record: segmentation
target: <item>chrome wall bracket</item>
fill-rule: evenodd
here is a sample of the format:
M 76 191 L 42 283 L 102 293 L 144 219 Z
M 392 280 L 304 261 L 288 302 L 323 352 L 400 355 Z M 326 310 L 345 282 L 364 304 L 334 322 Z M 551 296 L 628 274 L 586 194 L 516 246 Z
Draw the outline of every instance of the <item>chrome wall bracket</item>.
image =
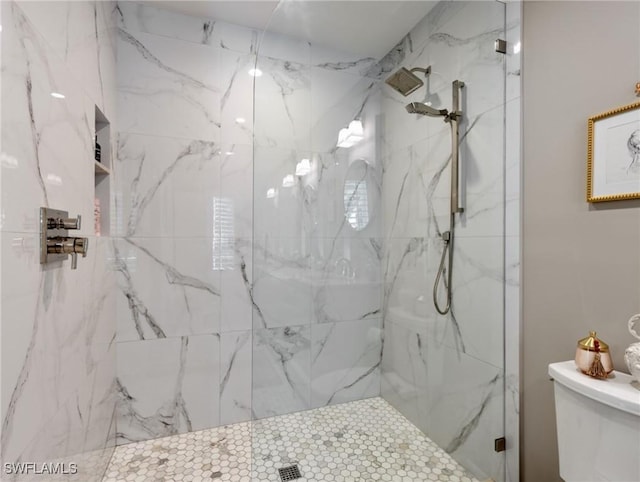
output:
M 71 254 L 71 269 L 77 269 L 77 255 L 80 254 L 85 258 L 88 250 L 88 239 L 81 237 L 68 237 L 68 230 L 77 230 L 81 228 L 81 216 L 79 215 L 75 218 L 70 218 L 67 211 L 58 210 L 42 207 L 40 210 L 40 264 L 45 264 L 66 259 Z

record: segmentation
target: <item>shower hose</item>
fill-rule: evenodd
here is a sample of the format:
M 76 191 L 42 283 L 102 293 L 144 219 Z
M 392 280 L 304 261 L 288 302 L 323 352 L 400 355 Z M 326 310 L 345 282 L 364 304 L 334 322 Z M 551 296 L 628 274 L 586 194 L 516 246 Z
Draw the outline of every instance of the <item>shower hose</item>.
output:
M 434 305 L 439 314 L 444 315 L 449 312 L 451 305 L 451 276 L 452 260 L 450 252 L 449 255 L 449 270 L 445 266 L 445 259 L 450 249 L 451 239 L 451 233 L 447 231 L 443 233 L 442 237 L 445 243 L 437 275 L 434 283 L 433 292 L 433 297 Z M 437 293 L 441 278 L 443 281 L 446 294 L 446 304 L 444 308 L 441 308 L 438 301 Z M 446 279 L 442 276 L 445 275 Z

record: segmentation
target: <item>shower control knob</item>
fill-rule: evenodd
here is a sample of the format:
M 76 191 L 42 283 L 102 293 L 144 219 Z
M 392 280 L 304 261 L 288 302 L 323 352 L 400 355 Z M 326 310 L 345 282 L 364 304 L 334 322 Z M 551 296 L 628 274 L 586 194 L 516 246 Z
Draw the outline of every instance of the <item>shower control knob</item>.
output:
M 87 256 L 88 244 L 88 238 L 87 238 L 81 237 L 83 238 L 72 238 L 73 240 L 74 245 L 73 250 L 74 248 L 74 253 L 72 254 L 82 254 L 83 258 Z
M 56 229 L 77 230 L 81 229 L 81 216 L 79 215 L 75 218 L 48 218 L 47 222 L 48 226 L 47 225 L 48 229 Z
M 88 245 L 88 238 L 76 237 L 55 237 L 47 239 L 47 251 L 51 254 L 67 254 L 71 255 L 71 269 L 77 269 L 77 255 L 81 253 L 83 257 L 87 257 Z

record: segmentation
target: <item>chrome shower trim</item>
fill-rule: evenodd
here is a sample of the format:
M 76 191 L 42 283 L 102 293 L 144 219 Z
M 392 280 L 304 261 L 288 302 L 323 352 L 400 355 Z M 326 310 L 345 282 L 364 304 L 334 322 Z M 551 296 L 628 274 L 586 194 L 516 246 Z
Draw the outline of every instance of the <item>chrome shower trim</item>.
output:
M 431 66 L 427 66 L 429 67 L 423 68 L 416 67 L 411 69 L 410 68 L 410 72 L 420 72 L 425 74 L 425 77 L 431 74 Z
M 434 305 L 438 313 L 445 315 L 450 311 L 452 303 L 452 281 L 455 225 L 455 215 L 463 213 L 464 209 L 459 204 L 459 122 L 462 117 L 462 112 L 460 109 L 460 91 L 465 85 L 463 81 L 455 80 L 452 84 L 452 112 L 446 114 L 445 119 L 451 126 L 451 138 L 452 142 L 451 161 L 451 186 L 450 209 L 450 230 L 442 233 L 442 238 L 444 242 L 444 246 L 438 272 L 434 282 L 433 291 L 433 297 Z M 446 294 L 446 305 L 441 309 L 437 296 L 438 287 L 442 278 Z M 448 260 L 447 267 L 445 267 L 445 260 L 448 254 Z
M 405 97 L 414 92 L 425 84 L 414 72 L 423 72 L 426 78 L 431 72 L 431 66 L 424 68 L 415 67 L 409 70 L 408 68 L 402 67 L 395 72 L 389 77 L 385 81 L 388 85 Z
M 446 230 L 441 236 L 444 242 L 444 246 L 438 271 L 433 287 L 433 302 L 437 312 L 442 315 L 446 315 L 449 311 L 451 306 L 452 295 L 450 287 L 451 285 L 452 259 L 450 248 L 451 248 L 451 232 Z M 441 278 L 443 279 L 447 298 L 445 307 L 441 308 L 438 301 L 437 293 Z M 449 269 L 445 268 L 445 260 L 448 252 L 449 256 Z
M 452 129 L 452 158 L 451 181 L 451 215 L 464 212 L 463 208 L 459 206 L 459 134 L 458 123 L 462 116 L 462 112 L 460 109 L 460 91 L 465 85 L 463 81 L 455 80 L 452 84 L 452 112 L 448 116 Z M 451 229 L 453 235 L 453 218 Z
M 406 105 L 405 108 L 408 112 L 414 114 L 425 115 L 433 117 L 444 117 L 446 123 L 449 116 L 449 112 L 445 109 L 436 109 L 423 103 L 417 102 L 413 102 Z

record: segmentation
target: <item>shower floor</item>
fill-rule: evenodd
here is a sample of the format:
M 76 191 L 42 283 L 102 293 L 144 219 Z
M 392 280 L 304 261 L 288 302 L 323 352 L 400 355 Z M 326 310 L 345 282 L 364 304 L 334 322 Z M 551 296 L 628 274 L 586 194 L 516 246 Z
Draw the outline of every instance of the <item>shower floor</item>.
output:
M 390 481 L 428 481 L 477 482 L 463 468 L 382 398 L 373 398 L 313 410 L 178 435 L 120 446 L 116 448 L 103 482 L 209 481 L 214 480 L 239 482 L 262 481 L 281 481 L 277 469 L 297 464 L 303 477 L 296 481 L 321 481 L 350 482 L 375 480 Z

